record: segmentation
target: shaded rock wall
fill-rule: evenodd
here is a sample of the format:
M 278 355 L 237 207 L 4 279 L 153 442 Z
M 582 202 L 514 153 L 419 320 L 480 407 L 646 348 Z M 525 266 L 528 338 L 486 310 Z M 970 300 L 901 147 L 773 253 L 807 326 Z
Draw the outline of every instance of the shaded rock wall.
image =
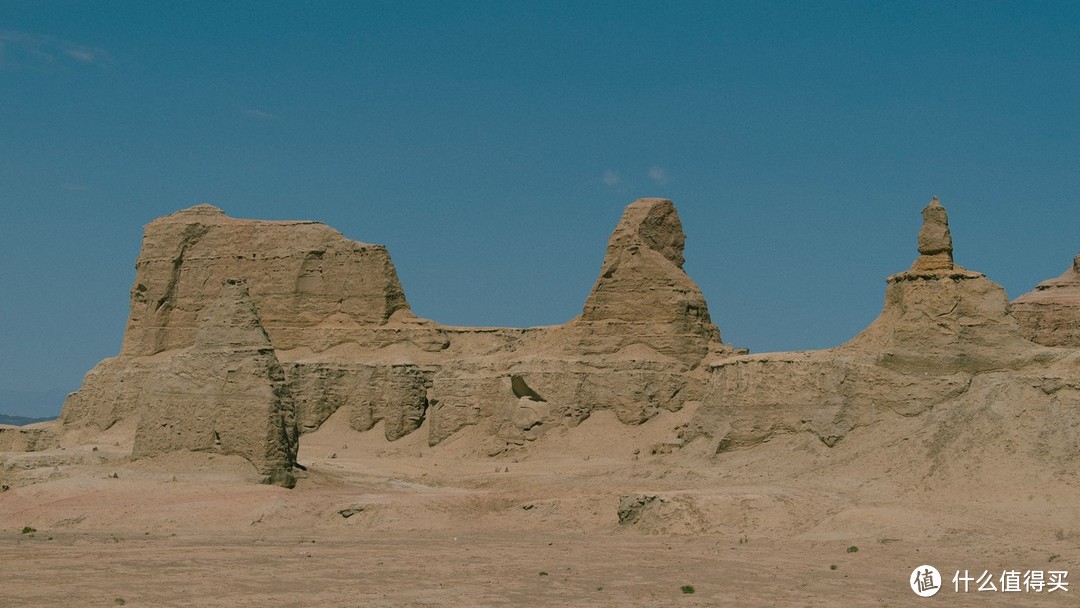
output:
M 229 278 L 221 285 L 218 299 L 202 312 L 194 344 L 149 373 L 138 408 L 139 416 L 132 455 L 137 458 L 181 450 L 210 451 L 245 457 L 268 482 L 290 487 L 296 482 L 292 475 L 297 449 L 296 409 L 284 373 L 243 281 Z

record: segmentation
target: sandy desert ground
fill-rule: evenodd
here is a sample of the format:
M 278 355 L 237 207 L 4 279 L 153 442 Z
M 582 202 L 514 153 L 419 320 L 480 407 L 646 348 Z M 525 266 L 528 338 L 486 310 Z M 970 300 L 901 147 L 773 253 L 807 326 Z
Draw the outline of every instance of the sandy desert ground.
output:
M 485 439 L 466 430 L 433 449 L 416 433 L 394 442 L 384 440 L 380 426 L 361 434 L 335 418 L 302 438 L 299 461 L 310 467 L 293 490 L 253 483 L 256 471 L 241 458 L 189 452 L 130 461 L 130 428 L 117 427 L 79 447 L 3 455 L 3 483 L 11 487 L 0 495 L 0 539 L 9 574 L 3 593 L 4 606 L 898 606 L 922 602 L 961 606 L 1075 606 L 1076 592 L 953 592 L 951 577 L 957 569 L 1000 574 L 1007 570 L 1075 571 L 1080 560 L 1080 484 L 1074 471 L 1045 466 L 1005 438 L 934 455 L 934 437 L 920 417 L 910 424 L 859 429 L 831 449 L 809 433 L 782 436 L 752 449 L 709 455 L 710 447 L 696 442 L 667 454 L 663 444 L 692 412 L 665 413 L 640 426 L 626 426 L 602 410 L 576 428 L 554 430 L 533 444 L 490 456 L 477 448 Z M 940 569 L 946 587 L 934 598 L 918 598 L 907 585 L 911 569 L 925 563 Z

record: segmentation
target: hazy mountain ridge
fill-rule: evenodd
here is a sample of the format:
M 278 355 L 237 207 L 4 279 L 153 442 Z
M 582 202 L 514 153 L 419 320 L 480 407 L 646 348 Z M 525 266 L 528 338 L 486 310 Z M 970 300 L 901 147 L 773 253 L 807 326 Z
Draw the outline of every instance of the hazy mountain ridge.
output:
M 0 424 L 6 425 L 23 426 L 40 422 L 50 421 L 56 419 L 56 417 L 34 418 L 11 415 L 0 413 Z

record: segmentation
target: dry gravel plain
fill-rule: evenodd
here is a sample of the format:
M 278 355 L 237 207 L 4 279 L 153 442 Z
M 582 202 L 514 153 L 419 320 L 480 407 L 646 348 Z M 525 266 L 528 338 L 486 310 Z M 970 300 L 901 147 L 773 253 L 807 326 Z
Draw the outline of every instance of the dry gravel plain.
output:
M 2 597 L 4 606 L 792 606 L 1074 606 L 1078 591 L 1048 593 L 952 592 L 951 575 L 957 570 L 1078 570 L 1080 551 L 1080 487 L 1075 471 L 996 446 L 947 455 L 945 465 L 924 461 L 928 444 L 917 424 L 859 429 L 831 449 L 809 434 L 783 436 L 751 449 L 711 455 L 709 446 L 693 444 L 666 454 L 661 444 L 690 413 L 664 414 L 638 427 L 622 426 L 609 412 L 599 412 L 575 429 L 555 429 L 531 444 L 492 455 L 477 450 L 481 435 L 466 431 L 432 449 L 416 434 L 388 443 L 379 430 L 357 433 L 335 419 L 301 439 L 300 461 L 310 466 L 292 490 L 253 483 L 254 470 L 241 458 L 189 453 L 130 461 L 125 429 L 116 429 L 82 445 L 44 452 L 3 454 L 2 482 L 11 488 L 0 494 L 0 546 L 8 574 Z M 907 587 L 910 572 L 926 562 L 946 573 L 946 588 L 934 598 L 920 599 Z

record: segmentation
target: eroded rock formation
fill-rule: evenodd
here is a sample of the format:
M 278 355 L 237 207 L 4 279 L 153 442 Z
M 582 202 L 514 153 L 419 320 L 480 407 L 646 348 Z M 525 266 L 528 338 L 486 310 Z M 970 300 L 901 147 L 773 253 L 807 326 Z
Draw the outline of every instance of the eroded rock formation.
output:
M 924 271 L 947 270 L 953 269 L 953 245 L 948 223 L 947 212 L 935 196 L 928 205 L 922 210 L 923 224 L 918 235 L 918 251 L 920 256 L 913 265 L 912 271 Z
M 671 201 L 645 198 L 629 204 L 609 240 L 599 276 L 579 316 L 560 326 L 522 329 L 447 327 L 412 315 L 386 248 L 350 241 L 320 223 L 236 220 L 205 204 L 151 222 L 146 228 L 122 352 L 92 369 L 62 411 L 62 434 L 69 442 L 122 421 L 135 422 L 134 457 L 179 450 L 214 451 L 246 457 L 267 481 L 290 486 L 299 433 L 314 430 L 339 411 L 354 430 L 367 431 L 379 423 L 390 441 L 420 430 L 434 446 L 469 425 L 482 429 L 479 449 L 493 454 L 536 440 L 552 428 L 577 425 L 599 409 L 611 410 L 622 423 L 639 424 L 667 411 L 696 408 L 681 441 L 710 441 L 712 452 L 748 447 L 782 434 L 810 432 L 832 447 L 854 429 L 902 417 L 927 416 L 941 442 L 956 442 L 971 419 L 1007 425 L 1013 403 L 1021 403 L 1044 449 L 1080 458 L 1080 351 L 1043 345 L 1075 345 L 1076 268 L 1018 301 L 1019 324 L 1000 285 L 955 264 L 947 212 L 935 198 L 924 210 L 915 263 L 886 280 L 885 304 L 878 319 L 848 343 L 830 350 L 750 355 L 722 343 L 699 288 L 683 270 L 685 234 Z
M 202 310 L 193 345 L 167 361 L 146 386 L 139 404 L 139 414 L 132 455 L 137 458 L 181 450 L 209 451 L 241 456 L 251 462 L 267 482 L 290 487 L 296 482 L 291 472 L 295 463 L 298 437 L 295 406 L 284 373 L 243 280 L 227 278 L 220 286 L 220 293 L 213 303 Z
M 1048 346 L 1056 346 L 1080 348 L 1080 255 L 1077 255 L 1069 269 L 1059 277 L 1042 282 L 1032 291 L 1017 298 L 1013 303 L 1013 312 L 1017 319 L 1025 336 L 1030 340 Z
M 181 449 L 225 452 L 244 456 L 275 483 L 289 484 L 287 470 L 296 451 L 296 431 L 312 431 L 343 407 L 352 428 L 363 431 L 381 422 L 387 439 L 397 439 L 427 424 L 428 443 L 435 445 L 466 426 L 482 425 L 494 451 L 535 439 L 552 427 L 578 424 L 597 409 L 611 409 L 625 423 L 639 423 L 702 397 L 705 375 L 699 364 L 708 353 L 730 353 L 711 320 L 701 291 L 682 269 L 685 234 L 671 201 L 645 198 L 628 206 L 610 239 L 602 270 L 580 316 L 561 326 L 524 329 L 451 328 L 412 315 L 388 253 L 383 247 L 352 242 L 319 223 L 237 220 L 206 204 L 153 221 L 146 228 L 131 299 L 131 312 L 120 356 L 102 362 L 86 376 L 83 387 L 66 402 L 61 423 L 70 437 L 85 429 L 105 429 L 122 420 L 137 420 L 134 457 Z
M 318 222 L 275 222 L 232 219 L 213 206 L 202 204 L 153 221 L 146 226 L 131 295 L 131 310 L 120 354 L 141 357 L 188 346 L 194 342 L 200 311 L 214 301 L 222 281 L 231 277 L 244 277 L 275 349 L 324 348 L 355 326 L 382 327 L 395 313 L 409 308 L 386 247 L 349 241 L 336 231 Z
M 718 451 L 749 447 L 781 434 L 812 432 L 828 445 L 834 445 L 855 428 L 888 422 L 892 416 L 908 417 L 927 414 L 945 425 L 933 432 L 962 436 L 963 417 L 993 416 L 1008 425 L 1006 411 L 1023 411 L 1042 426 L 1041 436 L 1063 438 L 1052 444 L 1070 446 L 1072 456 L 1080 455 L 1077 433 L 1080 428 L 1080 352 L 1045 348 L 1026 339 L 1011 313 L 1004 289 L 981 274 L 954 265 L 946 211 L 935 198 L 923 211 L 924 225 L 919 234 L 919 256 L 910 269 L 887 278 L 885 302 L 879 318 L 848 343 L 830 350 L 730 357 L 713 364 L 707 397 L 696 413 L 687 437 L 709 437 Z

